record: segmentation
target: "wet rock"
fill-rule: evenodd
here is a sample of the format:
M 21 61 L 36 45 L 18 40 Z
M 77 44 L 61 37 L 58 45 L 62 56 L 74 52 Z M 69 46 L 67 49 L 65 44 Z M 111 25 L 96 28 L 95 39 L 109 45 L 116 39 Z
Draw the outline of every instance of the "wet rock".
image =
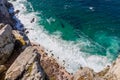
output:
M 0 66 L 2 64 L 8 59 L 12 52 L 14 48 L 14 40 L 12 36 L 12 30 L 11 26 L 7 25 L 6 25 L 0 29 Z
M 15 79 L 24 80 L 44 80 L 42 79 L 48 80 L 44 78 L 46 78 L 46 75 L 43 70 L 40 64 L 40 57 L 39 53 L 34 49 L 36 48 L 31 47 L 27 47 L 18 57 L 15 61 L 10 67 L 6 73 L 5 79 L 10 80 L 17 80 Z

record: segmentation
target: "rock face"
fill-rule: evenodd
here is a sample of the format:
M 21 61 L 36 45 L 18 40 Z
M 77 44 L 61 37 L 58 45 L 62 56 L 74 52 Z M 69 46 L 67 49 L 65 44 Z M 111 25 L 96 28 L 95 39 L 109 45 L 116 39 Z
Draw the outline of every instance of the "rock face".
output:
M 20 80 L 43 80 L 43 79 L 47 80 L 47 78 L 41 66 L 40 65 L 40 55 L 36 50 L 36 49 L 32 47 L 29 47 L 27 48 L 22 52 L 11 66 L 6 73 L 6 78 L 5 76 L 6 80 L 17 80 L 15 79 Z
M 0 23 L 3 23 L 13 25 L 13 20 L 12 20 L 10 15 L 8 11 L 8 7 L 9 8 L 11 4 L 6 1 L 8 0 L 0 0 Z
M 73 75 L 67 72 L 63 66 L 61 66 L 53 56 L 49 56 L 40 45 L 32 44 L 24 33 L 25 32 L 20 32 L 22 31 L 20 26 L 18 26 L 20 23 L 22 27 L 23 26 L 17 18 L 18 17 L 15 17 L 14 9 L 13 5 L 6 0 L 0 0 L 0 80 L 2 79 L 5 80 L 50 80 L 48 79 L 53 80 L 120 80 L 120 57 L 110 66 L 109 66 L 100 72 L 97 73 L 95 72 L 91 69 L 86 67 L 82 68 L 82 67 Z M 10 58 L 14 58 L 12 57 L 9 58 L 10 55 L 15 56 L 14 54 L 17 53 L 17 52 L 21 54 L 20 55 L 15 57 L 12 61 Z M 17 30 L 11 30 L 16 28 L 14 28 L 16 26 Z M 8 57 L 9 59 L 11 62 L 10 63 L 12 64 L 9 64 Z M 10 67 L 7 67 L 7 61 Z M 21 31 L 16 31 L 19 30 Z M 12 52 L 14 53 L 13 55 Z M 12 51 L 14 50 L 14 52 Z M 6 74 L 5 72 L 6 70 Z M 4 77 L 5 75 L 5 79 Z M 17 25 L 16 24 L 17 22 Z M 20 34 L 21 33 L 23 34 Z M 24 52 L 21 52 L 22 51 Z
M 105 79 L 110 80 L 120 80 L 120 57 L 118 57 L 118 59 L 113 63 L 108 72 L 105 76 Z
M 9 14 L 6 7 L 7 1 L 8 0 L 0 0 L 0 8 L 1 14 L 6 15 L 4 16 L 9 17 Z
M 8 59 L 12 52 L 14 48 L 14 40 L 12 36 L 12 29 L 9 25 L 5 25 L 5 27 L 2 23 L 0 26 L 0 66 L 2 64 Z
M 95 76 L 94 77 L 95 73 L 92 69 L 86 68 L 82 68 L 80 69 L 75 73 L 77 74 L 74 74 L 74 79 L 72 80 L 93 80 L 93 79 Z
M 120 80 L 120 57 L 118 57 L 118 58 L 111 66 L 107 66 L 105 69 L 100 72 L 96 73 L 91 69 L 87 68 L 83 68 L 77 71 L 75 75 L 74 73 L 74 76 L 73 80 Z
M 27 36 L 26 36 L 23 32 L 21 36 L 20 31 L 14 30 L 13 29 L 12 33 L 16 41 L 21 41 L 19 42 L 23 45 L 22 46 L 26 45 L 30 45 L 30 42 Z
M 41 57 L 40 61 L 41 65 L 48 76 L 50 80 L 72 80 L 73 76 L 74 75 L 72 75 L 66 71 L 64 67 L 60 65 L 57 61 L 53 56 L 52 54 L 52 56 L 48 56 L 48 54 L 43 50 L 45 49 L 40 46 L 35 45 L 34 47 L 40 52 L 41 56 Z

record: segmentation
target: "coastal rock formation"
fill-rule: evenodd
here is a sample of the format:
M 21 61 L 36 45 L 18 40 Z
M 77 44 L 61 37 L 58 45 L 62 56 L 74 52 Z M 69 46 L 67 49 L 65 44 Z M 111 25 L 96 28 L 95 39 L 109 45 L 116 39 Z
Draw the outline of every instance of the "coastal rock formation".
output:
M 39 46 L 34 46 L 40 53 L 41 54 L 41 58 L 40 61 L 41 65 L 48 76 L 50 80 L 72 80 L 73 76 L 73 75 L 66 71 L 66 69 L 57 62 L 57 60 L 52 56 L 54 55 L 49 56 L 48 53 L 46 53 L 43 47 Z
M 110 68 L 108 72 L 105 76 L 105 79 L 110 80 L 120 80 L 120 55 L 115 62 L 114 61 Z
M 93 80 L 95 76 L 95 72 L 91 69 L 86 67 L 84 68 L 80 67 L 82 68 L 80 69 L 75 73 L 77 74 L 74 74 L 74 79 L 72 80 Z
M 1 24 L 0 27 L 0 66 L 2 64 L 8 59 L 12 52 L 14 48 L 14 40 L 12 34 L 12 30 L 11 26 L 7 25 L 5 25 Z
M 97 73 L 95 72 L 91 69 L 86 67 L 84 68 L 79 69 L 74 75 L 74 76 L 73 80 L 120 80 L 120 58 L 119 56 L 115 62 L 112 62 L 114 63 L 110 66 L 108 66 L 100 72 Z
M 25 30 L 21 29 L 23 26 L 19 19 L 16 18 L 18 17 L 15 17 L 13 5 L 6 0 L 0 0 L 0 80 L 2 79 L 3 80 L 120 80 L 120 57 L 110 66 L 108 66 L 104 69 L 101 71 L 97 73 L 92 70 L 92 69 L 85 67 L 81 67 L 76 73 L 72 75 L 71 73 L 67 72 L 65 68 L 57 62 L 57 59 L 55 59 L 53 53 L 50 57 L 49 53 L 46 53 L 44 49 L 41 45 L 30 42 L 29 40 L 23 31 Z M 13 29 L 17 29 L 18 30 L 13 30 Z M 8 59 L 9 57 L 9 61 Z M 14 28 L 15 27 L 17 28 Z
M 40 65 L 40 55 L 36 50 L 35 48 L 31 47 L 27 47 L 18 57 L 15 61 L 10 67 L 6 73 L 6 78 L 5 76 L 6 80 L 17 80 L 15 79 L 24 80 L 45 80 L 43 79 L 47 80 L 44 78 L 47 78 L 46 75 L 43 70 L 41 66 Z
M 13 22 L 13 21 L 8 11 L 8 7 L 9 9 L 10 5 L 13 5 L 11 4 L 6 0 L 0 0 L 0 23 L 11 24 L 9 25 L 14 25 Z

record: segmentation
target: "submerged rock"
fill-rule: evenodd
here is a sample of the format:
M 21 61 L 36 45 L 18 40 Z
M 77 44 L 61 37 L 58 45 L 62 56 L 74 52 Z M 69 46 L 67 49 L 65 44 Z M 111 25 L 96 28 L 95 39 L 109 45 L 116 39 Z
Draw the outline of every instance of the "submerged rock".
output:
M 36 48 L 31 47 L 27 47 L 18 57 L 15 61 L 10 67 L 6 73 L 5 79 L 8 80 L 17 80 L 15 79 L 24 80 L 43 80 L 43 79 L 47 80 L 46 74 L 44 72 L 40 64 L 40 54 L 34 49 Z

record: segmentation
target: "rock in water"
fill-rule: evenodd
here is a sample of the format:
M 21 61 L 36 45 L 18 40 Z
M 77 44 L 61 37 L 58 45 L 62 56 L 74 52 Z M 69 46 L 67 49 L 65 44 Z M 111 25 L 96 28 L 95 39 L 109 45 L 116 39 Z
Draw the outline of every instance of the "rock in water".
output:
M 4 28 L 2 24 L 2 28 L 0 30 L 0 66 L 2 64 L 8 59 L 12 52 L 14 48 L 14 40 L 12 36 L 12 30 L 11 26 L 7 25 L 4 26 Z
M 46 75 L 45 74 L 40 64 L 40 54 L 34 49 L 36 48 L 31 47 L 27 47 L 18 57 L 15 61 L 10 67 L 6 73 L 5 79 L 8 80 L 18 80 L 16 79 L 21 80 L 44 80 L 44 78 L 46 78 Z M 48 79 L 45 79 L 46 80 Z

